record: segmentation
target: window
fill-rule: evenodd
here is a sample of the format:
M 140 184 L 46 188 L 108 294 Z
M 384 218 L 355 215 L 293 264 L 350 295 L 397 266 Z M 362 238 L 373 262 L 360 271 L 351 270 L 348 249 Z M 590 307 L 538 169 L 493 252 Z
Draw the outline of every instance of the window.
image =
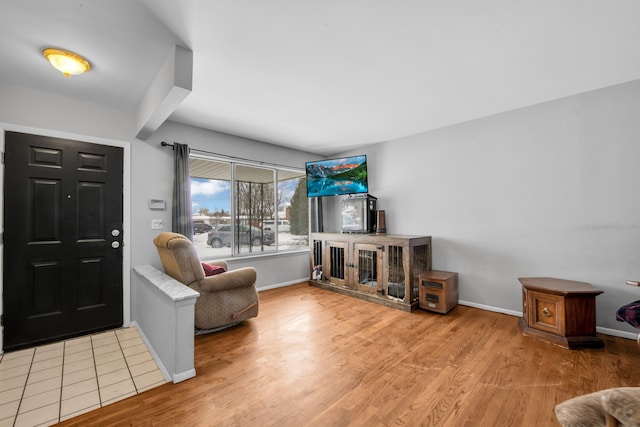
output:
M 194 243 L 201 257 L 207 259 L 243 255 L 273 253 L 284 250 L 308 249 L 308 205 L 306 196 L 304 171 L 215 159 L 192 155 L 190 159 L 192 206 L 194 229 Z

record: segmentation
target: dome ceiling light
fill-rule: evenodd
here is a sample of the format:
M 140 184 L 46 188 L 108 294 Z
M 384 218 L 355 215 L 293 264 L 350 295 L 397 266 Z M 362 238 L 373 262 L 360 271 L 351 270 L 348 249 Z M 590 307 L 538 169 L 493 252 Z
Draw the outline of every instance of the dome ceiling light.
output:
M 67 77 L 71 75 L 78 75 L 88 71 L 91 69 L 90 63 L 82 57 L 74 53 L 68 51 L 52 48 L 46 48 L 42 50 L 42 54 L 45 56 L 52 66 L 61 72 Z

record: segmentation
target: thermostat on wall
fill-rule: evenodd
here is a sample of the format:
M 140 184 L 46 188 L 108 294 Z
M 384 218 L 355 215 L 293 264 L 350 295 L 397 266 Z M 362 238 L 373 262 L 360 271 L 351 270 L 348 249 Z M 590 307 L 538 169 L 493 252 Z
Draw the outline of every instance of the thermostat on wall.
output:
M 165 210 L 166 208 L 166 201 L 162 199 L 149 199 L 149 208 L 152 210 Z

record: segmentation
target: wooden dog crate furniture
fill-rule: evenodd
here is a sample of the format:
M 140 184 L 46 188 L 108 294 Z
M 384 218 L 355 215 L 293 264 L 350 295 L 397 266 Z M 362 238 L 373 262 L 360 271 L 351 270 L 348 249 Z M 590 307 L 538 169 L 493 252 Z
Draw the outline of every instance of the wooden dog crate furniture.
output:
M 419 308 L 426 310 L 446 314 L 458 304 L 458 273 L 435 270 L 420 275 L 419 280 L 420 285 L 419 290 Z
M 419 276 L 431 270 L 431 237 L 382 234 L 312 233 L 310 241 L 311 250 L 312 272 L 310 284 L 377 303 L 407 311 L 417 308 L 419 297 Z
M 535 338 L 570 349 L 583 348 L 599 348 L 604 346 L 602 339 L 596 335 L 596 308 L 595 297 L 603 292 L 588 283 L 544 277 L 542 278 L 518 278 L 522 285 L 522 291 L 523 317 L 519 319 L 519 325 L 524 335 Z

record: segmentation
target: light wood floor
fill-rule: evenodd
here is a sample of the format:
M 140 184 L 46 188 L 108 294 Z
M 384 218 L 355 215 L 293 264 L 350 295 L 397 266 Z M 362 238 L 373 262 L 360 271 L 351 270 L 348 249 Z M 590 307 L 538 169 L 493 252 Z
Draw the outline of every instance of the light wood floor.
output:
M 260 315 L 237 327 L 209 335 L 196 337 L 195 346 L 196 377 L 178 384 L 170 383 L 65 422 L 66 426 L 83 425 L 291 426 L 545 426 L 558 426 L 552 410 L 556 404 L 571 397 L 605 388 L 640 385 L 640 351 L 633 340 L 603 335 L 605 349 L 568 350 L 522 336 L 515 317 L 462 306 L 445 315 L 419 311 L 407 313 L 309 286 L 305 283 L 260 293 Z

